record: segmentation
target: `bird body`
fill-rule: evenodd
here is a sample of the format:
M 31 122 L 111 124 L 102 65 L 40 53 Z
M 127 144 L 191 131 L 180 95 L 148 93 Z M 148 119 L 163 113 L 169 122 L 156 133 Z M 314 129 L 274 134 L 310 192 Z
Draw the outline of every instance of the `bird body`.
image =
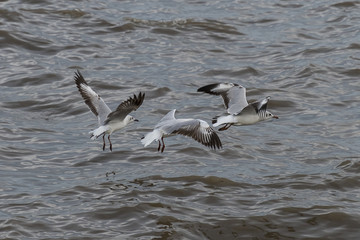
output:
M 207 85 L 198 89 L 198 92 L 203 92 L 208 93 L 214 95 L 221 95 L 224 101 L 224 105 L 227 111 L 227 115 L 215 117 L 212 122 L 214 127 L 223 126 L 219 129 L 220 131 L 228 129 L 231 125 L 247 125 L 256 123 L 260 121 L 266 120 L 272 118 L 279 118 L 270 112 L 266 110 L 268 102 L 271 97 L 266 97 L 266 98 L 249 104 L 246 99 L 246 88 L 240 85 L 233 83 L 219 83 Z
M 141 140 L 142 144 L 146 147 L 154 141 L 158 141 L 159 143 L 158 151 L 164 152 L 165 147 L 164 138 L 175 134 L 179 134 L 191 137 L 195 140 L 204 145 L 214 149 L 222 147 L 221 141 L 216 133 L 205 121 L 198 119 L 176 119 L 175 114 L 176 108 L 166 114 L 159 122 L 155 127 L 153 131 L 149 133 Z
M 240 114 L 238 115 L 230 115 L 220 116 L 216 118 L 214 118 L 213 122 L 213 126 L 216 127 L 217 127 L 224 124 L 230 124 L 239 126 L 240 125 L 248 125 L 253 124 L 259 121 L 259 117 L 251 115 L 245 116 L 244 116 Z
M 162 137 L 166 136 L 166 135 L 162 130 L 158 129 L 154 129 L 153 131 L 145 135 L 145 136 L 141 141 L 142 145 L 143 143 L 145 148 L 147 146 L 149 145 L 154 141 L 160 141 Z
M 91 135 L 91 139 L 95 139 L 102 135 L 103 135 L 103 151 L 105 148 L 105 135 L 108 134 L 108 138 L 110 145 L 110 149 L 112 152 L 112 144 L 110 139 L 110 135 L 114 132 L 119 130 L 125 127 L 131 122 L 138 120 L 128 114 L 133 111 L 137 110 L 143 102 L 145 95 L 140 92 L 137 96 L 130 97 L 119 105 L 116 110 L 112 111 L 106 104 L 102 98 L 94 91 L 91 88 L 87 83 L 79 71 L 76 71 L 74 79 L 76 84 L 81 95 L 91 111 L 97 116 L 98 120 L 99 127 L 94 130 L 89 132 Z
M 109 122 L 109 123 L 100 126 L 94 130 L 89 132 L 91 135 L 91 139 L 93 140 L 99 137 L 100 135 L 105 133 L 106 134 L 110 135 L 114 132 L 120 130 L 126 126 L 131 122 L 133 121 L 137 121 L 137 119 L 134 119 L 132 116 L 128 115 L 122 120 L 124 121 L 118 121 L 114 120 Z

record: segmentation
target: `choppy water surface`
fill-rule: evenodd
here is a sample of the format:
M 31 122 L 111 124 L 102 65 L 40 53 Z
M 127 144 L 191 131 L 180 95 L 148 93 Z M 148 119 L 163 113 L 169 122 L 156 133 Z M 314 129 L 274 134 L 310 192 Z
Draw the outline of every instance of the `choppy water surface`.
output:
M 0 97 L 1 101 L 0 156 L 0 239 L 358 239 L 360 235 L 360 156 L 359 104 L 360 100 L 360 1 L 138 1 L 5 1 L 0 2 Z M 139 140 L 168 111 L 176 107 L 178 118 L 195 117 L 210 121 L 212 117 L 224 112 L 220 97 L 197 93 L 197 87 L 216 82 L 233 82 L 247 86 L 249 100 L 272 96 L 269 108 L 281 118 L 250 126 L 234 127 L 219 133 L 224 146 L 223 150 L 212 151 L 192 140 L 181 136 L 166 139 L 167 147 L 164 153 L 158 153 L 156 142 L 144 149 Z M 146 92 L 146 101 L 133 115 L 141 121 L 112 136 L 114 152 L 102 151 L 101 139 L 92 142 L 87 133 L 96 127 L 96 119 L 85 105 L 74 84 L 73 78 L 75 69 L 80 70 L 93 88 L 114 108 L 129 96 L 140 91 Z

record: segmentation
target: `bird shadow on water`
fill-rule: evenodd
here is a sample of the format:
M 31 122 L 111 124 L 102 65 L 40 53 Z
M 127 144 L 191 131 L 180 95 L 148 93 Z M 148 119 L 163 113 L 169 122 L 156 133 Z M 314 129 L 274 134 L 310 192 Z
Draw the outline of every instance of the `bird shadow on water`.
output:
M 81 167 L 100 164 L 98 165 L 100 165 L 113 161 L 122 161 L 126 160 L 131 156 L 133 151 L 131 150 L 124 150 L 116 151 L 108 153 L 107 151 L 100 152 L 100 150 L 99 149 L 99 153 L 94 156 L 89 155 L 89 154 L 84 157 L 79 156 L 80 161 L 73 164 L 73 167 Z

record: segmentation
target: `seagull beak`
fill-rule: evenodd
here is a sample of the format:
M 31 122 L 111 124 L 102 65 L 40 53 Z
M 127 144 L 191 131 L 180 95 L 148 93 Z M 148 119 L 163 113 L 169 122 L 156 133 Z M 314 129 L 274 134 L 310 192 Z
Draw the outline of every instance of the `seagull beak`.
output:
M 138 119 L 134 119 L 134 121 L 139 122 L 139 120 Z
M 279 119 L 279 117 L 275 115 L 274 114 L 273 118 L 278 119 Z

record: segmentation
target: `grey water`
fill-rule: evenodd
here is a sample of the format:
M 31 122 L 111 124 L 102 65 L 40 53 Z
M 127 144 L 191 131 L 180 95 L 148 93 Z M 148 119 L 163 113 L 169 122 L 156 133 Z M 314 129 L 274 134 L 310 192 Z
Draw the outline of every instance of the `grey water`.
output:
M 358 239 L 360 235 L 360 120 L 360 1 L 297 1 L 269 0 L 194 1 L 190 0 L 166 1 L 157 0 L 145 1 L 90 1 L 2 0 L 0 6 L 0 239 L 320 239 Z M 271 95 L 268 109 L 280 118 L 247 126 L 237 126 L 218 133 L 224 149 L 213 151 L 185 136 L 167 137 L 165 153 L 157 153 L 157 142 L 144 149 L 139 140 L 170 110 L 177 109 L 177 118 L 200 118 L 210 123 L 213 117 L 225 113 L 221 97 L 197 93 L 198 87 L 217 82 L 232 82 L 246 86 L 249 102 Z M 147 93 L 143 105 L 133 114 L 139 121 L 112 135 L 113 151 L 102 151 L 102 139 L 90 140 L 88 132 L 97 127 L 97 120 L 89 110 L 77 90 L 73 79 L 75 70 L 80 70 L 92 88 L 100 94 L 112 109 L 130 96 L 141 91 Z

